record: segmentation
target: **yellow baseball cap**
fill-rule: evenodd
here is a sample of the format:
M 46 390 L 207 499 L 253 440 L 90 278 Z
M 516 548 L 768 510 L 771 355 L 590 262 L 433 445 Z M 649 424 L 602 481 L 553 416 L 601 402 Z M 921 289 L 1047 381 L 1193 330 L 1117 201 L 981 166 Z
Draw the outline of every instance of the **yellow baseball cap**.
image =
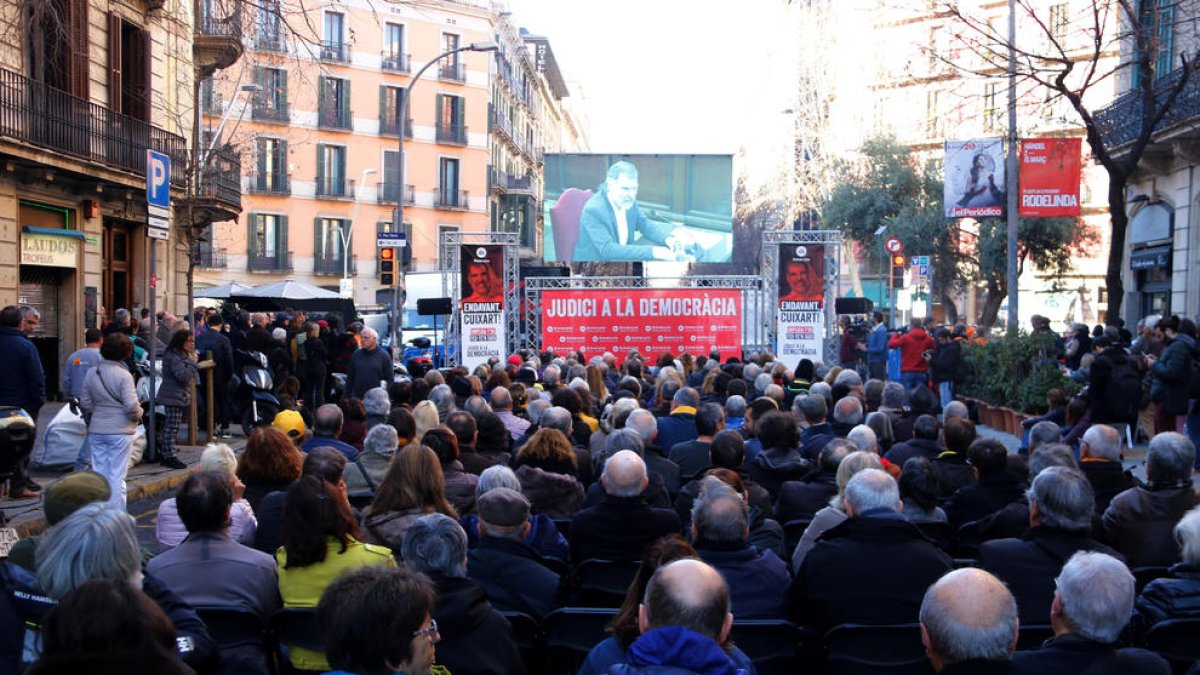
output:
M 299 412 L 292 410 L 283 410 L 277 414 L 272 422 L 273 427 L 285 433 L 293 442 L 297 442 L 305 438 L 306 428 L 302 417 Z

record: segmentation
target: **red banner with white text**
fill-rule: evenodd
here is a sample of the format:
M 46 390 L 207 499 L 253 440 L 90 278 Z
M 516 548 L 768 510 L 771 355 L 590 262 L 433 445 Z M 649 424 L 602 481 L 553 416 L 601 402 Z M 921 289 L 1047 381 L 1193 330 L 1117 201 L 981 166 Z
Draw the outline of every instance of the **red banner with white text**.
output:
M 542 347 L 559 353 L 577 348 L 589 356 L 611 351 L 621 363 L 630 351 L 637 350 L 650 363 L 661 353 L 707 354 L 715 348 L 723 358 L 742 355 L 742 299 L 740 290 L 722 289 L 626 289 L 622 290 L 547 290 L 542 292 Z
M 1080 138 L 1041 138 L 1022 140 L 1020 147 L 1020 199 L 1019 214 L 1023 217 L 1056 217 L 1080 215 L 1080 195 L 1082 160 Z

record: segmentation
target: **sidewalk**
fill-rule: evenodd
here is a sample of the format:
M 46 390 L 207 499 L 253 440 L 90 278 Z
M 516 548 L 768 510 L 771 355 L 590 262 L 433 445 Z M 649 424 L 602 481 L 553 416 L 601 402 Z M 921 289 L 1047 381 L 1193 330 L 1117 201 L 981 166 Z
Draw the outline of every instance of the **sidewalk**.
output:
M 174 489 L 181 485 L 200 458 L 204 445 L 189 446 L 177 444 L 177 457 L 189 467 L 177 470 L 168 469 L 155 462 L 138 464 L 129 471 L 127 482 L 128 487 L 127 500 L 130 504 Z M 5 527 L 12 528 L 22 537 L 40 533 L 46 528 L 41 496 L 34 498 L 15 500 L 0 497 L 0 510 L 8 521 Z M 45 489 L 49 484 L 71 472 L 65 471 L 30 470 L 30 477 Z M 246 439 L 238 432 L 234 439 L 216 439 L 227 444 L 238 454 L 244 448 Z M 44 432 L 45 421 L 53 417 L 54 410 L 48 409 L 45 414 L 39 416 L 39 435 Z M 204 439 L 204 434 L 202 430 L 198 435 L 198 439 Z

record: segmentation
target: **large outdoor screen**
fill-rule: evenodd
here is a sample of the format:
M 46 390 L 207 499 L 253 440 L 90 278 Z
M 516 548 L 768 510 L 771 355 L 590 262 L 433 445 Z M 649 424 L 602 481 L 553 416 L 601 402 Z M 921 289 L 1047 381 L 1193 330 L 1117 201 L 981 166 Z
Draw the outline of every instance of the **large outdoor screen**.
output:
M 730 262 L 732 250 L 732 155 L 658 155 L 550 154 L 545 156 L 545 206 L 544 249 L 546 261 L 585 262 L 677 261 L 684 262 Z

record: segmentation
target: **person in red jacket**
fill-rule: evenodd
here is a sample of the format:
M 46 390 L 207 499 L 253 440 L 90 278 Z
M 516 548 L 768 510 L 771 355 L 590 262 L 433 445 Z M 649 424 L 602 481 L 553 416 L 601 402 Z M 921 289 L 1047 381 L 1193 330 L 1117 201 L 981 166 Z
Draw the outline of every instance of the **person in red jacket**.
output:
M 927 355 L 931 355 L 935 347 L 934 341 L 922 327 L 921 319 L 915 318 L 911 320 L 910 330 L 905 334 L 895 333 L 888 342 L 888 348 L 899 348 L 901 352 L 901 380 L 910 396 L 918 387 L 926 386 L 929 366 Z

